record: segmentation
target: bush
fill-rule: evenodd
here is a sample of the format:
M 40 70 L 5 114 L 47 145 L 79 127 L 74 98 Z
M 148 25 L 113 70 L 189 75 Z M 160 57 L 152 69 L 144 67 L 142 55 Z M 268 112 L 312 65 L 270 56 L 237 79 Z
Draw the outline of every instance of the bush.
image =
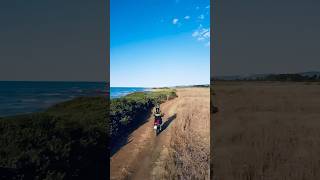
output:
M 108 104 L 105 97 L 96 97 L 94 98 L 79 98 L 63 103 L 56 105 L 44 112 L 18 116 L 9 117 L 0 119 L 0 158 L 1 174 L 0 178 L 5 179 L 80 179 L 100 179 L 109 177 L 105 170 L 108 168 L 107 147 L 107 112 Z

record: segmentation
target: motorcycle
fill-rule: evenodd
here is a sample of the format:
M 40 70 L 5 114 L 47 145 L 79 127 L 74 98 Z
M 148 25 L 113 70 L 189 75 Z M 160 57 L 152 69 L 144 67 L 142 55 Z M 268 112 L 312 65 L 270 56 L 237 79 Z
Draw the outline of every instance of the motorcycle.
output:
M 156 135 L 156 137 L 159 133 L 160 135 L 162 122 L 161 116 L 160 118 L 156 118 L 154 122 L 154 128 Z

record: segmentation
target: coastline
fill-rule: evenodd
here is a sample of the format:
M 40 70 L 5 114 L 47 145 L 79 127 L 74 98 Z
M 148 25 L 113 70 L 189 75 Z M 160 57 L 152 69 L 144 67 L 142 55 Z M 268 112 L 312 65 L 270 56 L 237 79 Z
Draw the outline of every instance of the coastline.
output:
M 0 152 L 3 156 L 0 160 L 3 168 L 8 170 L 8 174 L 4 174 L 6 178 L 12 178 L 27 174 L 30 179 L 56 177 L 74 178 L 74 173 L 78 177 L 90 179 L 98 179 L 107 178 L 102 169 L 108 169 L 108 164 L 106 160 L 100 157 L 105 157 L 108 150 L 108 144 L 113 139 L 119 137 L 124 137 L 143 122 L 143 117 L 149 114 L 155 103 L 160 103 L 175 97 L 175 93 L 167 91 L 155 92 L 151 91 L 149 92 L 134 92 L 120 98 L 109 100 L 107 96 L 85 97 L 79 97 L 60 103 L 56 104 L 41 112 L 29 113 L 5 117 L 0 117 Z M 49 168 L 54 165 L 58 165 L 65 168 L 54 170 Z M 27 171 L 23 170 L 26 166 L 31 168 Z M 26 165 L 20 166 L 21 162 Z M 110 116 L 106 113 L 110 111 Z
M 130 94 L 136 92 L 146 92 L 150 91 L 151 88 L 139 87 L 110 87 L 110 99 L 113 99 L 122 97 Z
M 52 106 L 56 104 L 61 103 L 72 100 L 78 97 L 86 97 L 105 96 L 109 93 L 105 83 L 101 82 L 59 82 L 31 82 L 27 81 L 7 82 L 0 81 L 0 116 L 5 117 L 44 111 Z

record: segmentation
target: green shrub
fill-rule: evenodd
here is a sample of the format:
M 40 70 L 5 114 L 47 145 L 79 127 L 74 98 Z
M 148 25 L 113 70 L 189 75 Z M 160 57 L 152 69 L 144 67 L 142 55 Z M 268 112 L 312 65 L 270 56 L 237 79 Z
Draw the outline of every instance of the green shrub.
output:
M 51 107 L 46 112 L 4 118 L 0 119 L 0 166 L 3 171 L 0 178 L 5 179 L 80 179 L 98 179 L 107 178 L 106 168 L 108 168 L 107 147 L 108 130 L 107 115 L 108 104 L 106 97 L 98 97 L 94 98 L 79 98 Z

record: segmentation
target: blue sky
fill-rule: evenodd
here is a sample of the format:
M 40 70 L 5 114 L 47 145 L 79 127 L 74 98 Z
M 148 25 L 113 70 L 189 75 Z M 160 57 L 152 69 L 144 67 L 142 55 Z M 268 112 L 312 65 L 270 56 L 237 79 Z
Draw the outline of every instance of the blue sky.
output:
M 210 45 L 209 41 L 210 37 L 210 0 L 205 0 L 110 0 L 110 47 L 110 82 L 112 87 L 156 87 L 181 85 L 204 84 L 209 83 L 210 79 Z

